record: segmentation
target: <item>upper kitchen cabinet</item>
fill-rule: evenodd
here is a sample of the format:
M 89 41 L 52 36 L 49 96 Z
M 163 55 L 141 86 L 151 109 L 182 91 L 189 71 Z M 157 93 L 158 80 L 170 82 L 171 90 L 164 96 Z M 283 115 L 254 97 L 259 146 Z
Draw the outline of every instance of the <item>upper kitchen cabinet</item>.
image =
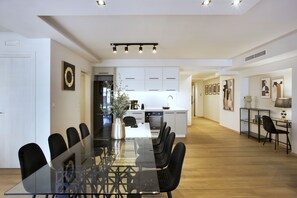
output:
M 178 91 L 179 89 L 179 68 L 177 67 L 163 67 L 163 91 Z
M 163 90 L 162 81 L 162 74 L 163 72 L 162 67 L 147 67 L 149 68 L 145 68 L 145 91 L 161 91 Z
M 111 67 L 94 67 L 93 70 L 94 75 L 114 75 L 115 71 L 115 68 Z
M 143 91 L 144 89 L 144 68 L 140 68 L 130 67 L 128 68 L 117 68 L 116 77 L 117 75 L 117 85 L 122 87 L 125 91 Z

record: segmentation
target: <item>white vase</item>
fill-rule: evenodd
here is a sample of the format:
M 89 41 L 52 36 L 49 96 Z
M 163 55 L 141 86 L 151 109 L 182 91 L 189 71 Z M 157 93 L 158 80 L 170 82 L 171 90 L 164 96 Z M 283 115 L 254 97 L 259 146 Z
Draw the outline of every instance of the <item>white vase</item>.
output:
M 116 118 L 113 123 L 112 125 L 111 138 L 114 139 L 124 139 L 125 137 L 125 125 L 121 118 Z

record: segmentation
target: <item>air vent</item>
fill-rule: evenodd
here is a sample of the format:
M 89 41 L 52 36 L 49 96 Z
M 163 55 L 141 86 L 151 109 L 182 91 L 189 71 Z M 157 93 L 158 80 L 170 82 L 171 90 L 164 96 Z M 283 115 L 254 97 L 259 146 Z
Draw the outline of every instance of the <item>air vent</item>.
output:
M 257 58 L 261 56 L 266 55 L 266 50 L 259 52 L 250 56 L 246 57 L 245 60 L 246 61 L 253 60 L 251 59 Z

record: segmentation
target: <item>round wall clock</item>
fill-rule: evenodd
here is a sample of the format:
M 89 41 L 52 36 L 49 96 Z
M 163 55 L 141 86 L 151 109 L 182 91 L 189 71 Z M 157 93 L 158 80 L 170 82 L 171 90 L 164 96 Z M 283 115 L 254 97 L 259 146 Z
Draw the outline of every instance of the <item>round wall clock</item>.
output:
M 63 79 L 63 88 L 66 90 L 75 90 L 75 69 L 74 65 L 70 64 L 66 62 L 64 62 L 64 66 Z

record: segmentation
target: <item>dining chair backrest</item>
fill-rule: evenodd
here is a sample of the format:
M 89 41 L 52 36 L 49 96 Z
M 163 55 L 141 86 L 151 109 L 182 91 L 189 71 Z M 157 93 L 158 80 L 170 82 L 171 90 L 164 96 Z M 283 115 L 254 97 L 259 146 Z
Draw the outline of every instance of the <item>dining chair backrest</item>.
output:
M 155 156 L 156 164 L 156 168 L 162 168 L 166 167 L 169 163 L 173 146 L 175 140 L 175 136 L 176 136 L 174 132 L 171 132 L 168 136 L 165 142 L 163 152 Z
M 153 145 L 157 145 L 160 144 L 162 136 L 164 132 L 167 125 L 167 122 L 163 122 L 162 124 L 157 138 L 153 139 Z
M 90 135 L 89 129 L 88 128 L 86 124 L 85 123 L 81 123 L 79 126 L 81 134 L 81 138 L 83 139 L 89 135 Z
M 67 133 L 68 145 L 69 148 L 73 146 L 79 142 L 80 142 L 80 139 L 78 131 L 77 132 L 76 128 L 72 127 L 68 127 L 70 128 L 67 128 L 66 133 Z
M 172 180 L 167 182 L 171 183 L 167 186 L 168 187 L 167 191 L 171 191 L 175 189 L 179 184 L 181 176 L 182 168 L 186 150 L 185 144 L 181 142 L 178 142 L 175 146 L 172 152 L 169 163 L 167 169 L 171 175 Z
M 47 162 L 43 152 L 39 146 L 35 143 L 28 143 L 20 148 L 18 152 L 18 154 L 20 165 L 22 178 L 23 180 L 35 172 L 42 167 L 47 164 Z
M 68 150 L 67 145 L 62 135 L 58 133 L 53 133 L 55 134 L 51 134 L 48 138 L 49 150 L 50 150 L 51 160 L 52 160 L 64 152 Z
M 276 133 L 277 131 L 274 124 L 272 120 L 269 116 L 263 115 L 262 117 L 263 123 L 263 127 L 267 132 L 272 133 Z
M 127 116 L 123 118 L 123 122 L 125 123 L 125 126 L 134 126 L 138 123 L 136 123 L 136 118 L 132 116 Z

